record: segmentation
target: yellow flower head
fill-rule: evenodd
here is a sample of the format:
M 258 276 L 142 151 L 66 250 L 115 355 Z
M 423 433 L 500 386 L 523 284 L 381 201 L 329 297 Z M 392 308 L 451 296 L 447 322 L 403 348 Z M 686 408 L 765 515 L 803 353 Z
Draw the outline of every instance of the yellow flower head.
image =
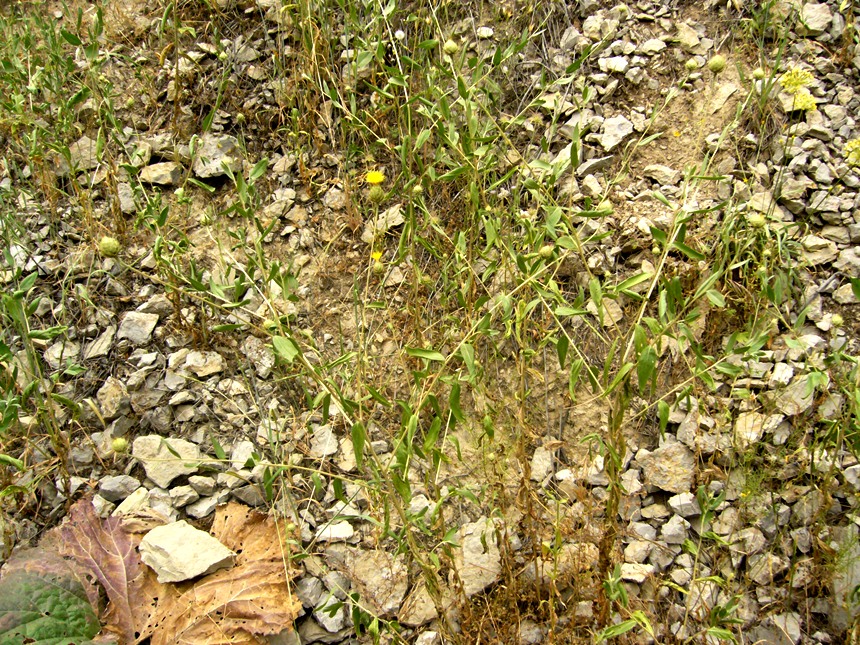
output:
M 367 172 L 365 179 L 368 184 L 375 185 L 381 184 L 385 180 L 385 176 L 383 172 L 375 170 Z
M 792 110 L 813 111 L 817 110 L 817 103 L 815 99 L 808 89 L 802 87 L 794 95 Z
M 375 251 L 371 253 L 371 257 L 374 261 L 378 261 L 381 260 L 382 255 L 383 255 L 381 251 Z
M 860 138 L 856 138 L 845 143 L 844 152 L 846 163 L 850 166 L 860 167 Z
M 787 93 L 791 94 L 795 94 L 802 88 L 809 86 L 815 81 L 814 77 L 810 72 L 799 67 L 793 67 L 780 78 L 780 84 Z

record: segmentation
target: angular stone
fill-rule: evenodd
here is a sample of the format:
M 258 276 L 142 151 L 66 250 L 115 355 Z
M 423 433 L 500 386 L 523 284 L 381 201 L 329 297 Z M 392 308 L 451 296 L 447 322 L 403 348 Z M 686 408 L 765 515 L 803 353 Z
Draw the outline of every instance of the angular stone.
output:
M 499 579 L 501 572 L 501 557 L 496 537 L 496 528 L 492 520 L 482 517 L 478 521 L 460 526 L 457 542 L 461 547 L 454 552 L 455 568 L 463 587 L 464 592 L 468 598 L 480 592 Z M 452 585 L 454 576 L 452 571 Z
M 190 352 L 187 356 L 185 363 L 185 368 L 198 377 L 203 378 L 223 371 L 226 365 L 224 358 L 219 353 L 212 351 L 195 351 Z
M 774 403 L 778 410 L 788 416 L 796 416 L 806 411 L 812 406 L 814 395 L 814 391 L 809 386 L 808 375 L 804 375 L 799 377 L 792 383 L 784 389 L 778 392 L 774 398 Z
M 368 603 L 376 615 L 383 617 L 394 617 L 399 610 L 408 588 L 408 571 L 402 556 L 396 557 L 382 550 L 369 551 L 336 545 L 326 549 L 326 560 L 350 579 L 354 589 L 358 590 L 363 603 Z
M 664 50 L 667 46 L 663 40 L 656 38 L 652 38 L 641 44 L 639 49 L 643 54 L 651 56 Z
M 200 178 L 209 178 L 225 175 L 224 164 L 234 173 L 241 171 L 243 155 L 236 138 L 229 135 L 218 135 L 207 133 L 200 138 L 199 147 L 193 165 L 193 172 Z
M 83 171 L 90 170 L 97 167 L 99 162 L 97 154 L 97 142 L 89 137 L 85 135 L 69 147 L 69 154 L 71 165 L 64 156 L 57 157 L 57 175 L 61 177 L 67 176 L 73 172 L 77 173 Z
M 339 447 L 339 443 L 333 429 L 330 425 L 326 424 L 315 429 L 312 436 L 309 454 L 312 458 L 321 459 L 337 453 Z
M 662 164 L 651 164 L 644 168 L 643 173 L 645 176 L 655 180 L 658 184 L 665 185 L 675 185 L 680 178 L 681 173 L 680 172 Z
M 603 126 L 603 133 L 599 136 L 600 144 L 606 151 L 610 151 L 614 148 L 633 132 L 633 124 L 623 116 L 619 115 L 605 120 Z
M 203 497 L 197 501 L 192 503 L 185 507 L 185 511 L 188 516 L 197 519 L 201 519 L 210 515 L 216 508 L 219 503 L 219 498 L 216 496 L 206 496 L 208 497 Z
M 643 450 L 638 453 L 636 457 L 643 471 L 645 483 L 668 492 L 678 493 L 689 492 L 693 480 L 695 468 L 695 458 L 692 452 L 685 446 L 679 443 L 671 443 L 650 452 Z
M 139 177 L 141 182 L 160 185 L 178 185 L 182 179 L 183 169 L 179 163 L 173 162 L 161 162 L 144 167 L 140 172 Z
M 833 18 L 830 8 L 824 3 L 809 2 L 803 5 L 800 12 L 799 21 L 797 28 L 798 33 L 802 35 L 817 36 L 828 30 Z
M 159 319 L 159 315 L 137 312 L 132 311 L 126 314 L 120 324 L 117 336 L 118 339 L 128 339 L 133 345 L 142 345 L 148 343 Z
M 552 474 L 553 466 L 553 452 L 542 446 L 536 448 L 531 461 L 531 480 L 541 482 Z
M 136 478 L 126 475 L 118 475 L 116 476 L 107 476 L 102 478 L 99 483 L 99 495 L 110 502 L 117 502 L 125 499 L 142 486 Z
M 96 395 L 101 413 L 105 420 L 109 421 L 114 419 L 121 415 L 126 414 L 130 411 L 130 401 L 126 387 L 122 382 L 110 375 L 106 380 Z
M 401 204 L 395 204 L 372 219 L 367 222 L 361 235 L 361 241 L 369 244 L 373 242 L 375 238 L 391 229 L 404 223 L 405 222 Z
M 689 492 L 684 492 L 669 498 L 667 502 L 670 508 L 678 515 L 685 518 L 701 514 L 701 510 L 698 502 L 694 494 Z
M 76 362 L 80 354 L 81 348 L 80 344 L 76 342 L 61 339 L 54 343 L 44 352 L 43 357 L 50 367 L 54 369 L 64 368 L 67 364 Z
M 171 504 L 174 508 L 181 508 L 195 502 L 200 498 L 200 494 L 192 487 L 188 485 L 180 486 L 170 489 L 169 494 L 170 494 Z
M 739 413 L 735 422 L 734 431 L 735 444 L 738 449 L 742 451 L 761 440 L 764 430 L 765 415 L 759 413 L 754 411 Z
M 270 375 L 275 364 L 275 357 L 272 348 L 255 336 L 249 336 L 241 345 L 242 352 L 254 366 L 257 376 L 262 379 L 266 379 Z
M 132 454 L 142 464 L 147 476 L 158 486 L 166 489 L 175 478 L 184 475 L 189 475 L 197 472 L 198 467 L 196 462 L 200 459 L 200 451 L 197 445 L 182 439 L 170 439 L 157 435 L 147 435 L 136 438 L 133 443 Z M 175 457 L 174 453 L 178 454 L 179 458 Z
M 316 533 L 315 539 L 321 542 L 341 542 L 346 541 L 352 538 L 355 532 L 351 524 L 347 520 L 335 523 L 328 523 L 319 528 Z
M 113 343 L 117 330 L 116 325 L 109 325 L 102 333 L 99 337 L 88 345 L 84 351 L 83 356 L 84 360 L 89 360 L 107 355 Z
M 139 548 L 141 560 L 155 571 L 160 583 L 179 582 L 208 574 L 223 568 L 229 568 L 234 564 L 235 554 L 209 534 L 195 528 L 183 520 L 170 524 L 157 527 L 149 531 L 141 541 Z

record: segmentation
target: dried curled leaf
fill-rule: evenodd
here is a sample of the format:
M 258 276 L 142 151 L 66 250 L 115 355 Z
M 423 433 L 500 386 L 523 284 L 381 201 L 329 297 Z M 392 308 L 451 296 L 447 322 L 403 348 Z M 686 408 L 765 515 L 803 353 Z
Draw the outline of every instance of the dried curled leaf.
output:
M 279 633 L 291 626 L 301 610 L 301 603 L 290 594 L 288 582 L 297 572 L 291 569 L 289 535 L 274 519 L 237 503 L 230 503 L 216 511 L 211 533 L 226 546 L 238 554 L 236 564 L 232 569 L 218 571 L 195 582 L 166 586 L 148 631 L 153 645 L 253 645 L 266 642 L 262 637 Z

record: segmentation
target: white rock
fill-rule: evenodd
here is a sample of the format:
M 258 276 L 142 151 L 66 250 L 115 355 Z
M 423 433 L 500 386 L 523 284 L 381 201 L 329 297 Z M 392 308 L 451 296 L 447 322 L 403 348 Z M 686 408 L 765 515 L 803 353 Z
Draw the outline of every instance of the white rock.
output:
M 133 345 L 142 345 L 149 342 L 153 331 L 159 320 L 158 314 L 143 313 L 134 311 L 126 314 L 121 323 L 117 335 L 118 339 L 128 339 Z
M 740 413 L 735 422 L 734 431 L 735 446 L 742 451 L 761 440 L 764 430 L 765 415 L 759 413 L 754 411 Z
M 689 492 L 685 492 L 671 497 L 667 501 L 668 505 L 675 513 L 684 518 L 694 516 L 701 514 L 701 510 L 698 502 L 694 494 Z
M 804 35 L 817 36 L 829 29 L 833 16 L 829 7 L 823 3 L 810 2 L 803 5 L 800 12 L 798 28 L 798 32 Z
M 549 450 L 543 446 L 536 448 L 531 461 L 531 480 L 541 482 L 552 474 L 553 466 L 553 451 Z
M 655 568 L 652 564 L 630 563 L 625 562 L 621 564 L 621 576 L 622 580 L 638 583 L 643 583 L 648 577 L 650 575 L 654 573 Z
M 235 554 L 209 534 L 195 528 L 183 521 L 157 527 L 149 531 L 142 540 L 139 547 L 142 561 L 149 566 L 157 573 L 158 581 L 162 583 L 179 582 L 211 573 L 220 569 L 231 567 L 234 563 Z
M 468 598 L 480 592 L 500 578 L 501 572 L 501 557 L 496 536 L 496 528 L 492 520 L 482 517 L 478 521 L 461 526 L 458 532 L 457 542 L 461 547 L 453 552 L 456 571 L 462 583 L 464 592 Z M 451 584 L 453 584 L 454 575 L 452 571 L 452 579 Z
M 383 617 L 394 617 L 399 610 L 408 589 L 408 571 L 402 556 L 396 557 L 382 550 L 362 550 L 339 545 L 335 545 L 326 550 L 326 559 L 349 578 L 354 589 L 359 591 L 362 601 L 368 603 L 376 615 Z
M 339 542 L 346 541 L 352 538 L 355 532 L 351 524 L 347 520 L 335 523 L 328 523 L 319 528 L 316 533 L 315 539 L 321 542 Z
M 381 213 L 376 217 L 366 223 L 361 236 L 362 241 L 369 244 L 373 242 L 376 237 L 395 227 L 404 223 L 404 217 L 401 204 L 396 204 Z
M 623 116 L 619 115 L 605 120 L 604 123 L 603 133 L 599 137 L 601 146 L 608 152 L 614 148 L 633 132 L 633 124 Z
M 144 167 L 140 172 L 139 177 L 142 182 L 147 183 L 161 185 L 178 185 L 182 178 L 183 169 L 181 165 L 175 162 L 161 162 Z
M 243 155 L 236 138 L 229 135 L 218 135 L 207 133 L 201 137 L 199 145 L 193 165 L 193 171 L 200 178 L 210 178 L 226 174 L 224 168 L 224 164 L 234 173 L 241 171 Z
M 313 433 L 309 455 L 313 458 L 320 459 L 337 453 L 339 447 L 339 443 L 334 431 L 330 425 L 326 424 L 315 429 Z
M 200 451 L 197 445 L 182 439 L 166 438 L 159 435 L 147 435 L 135 438 L 132 448 L 132 455 L 140 461 L 148 477 L 158 486 L 162 488 L 168 488 L 173 479 L 182 475 L 189 475 L 197 472 L 197 462 L 200 458 Z M 179 458 L 175 457 L 173 453 L 179 454 Z
M 681 443 L 670 443 L 652 452 L 641 450 L 636 457 L 643 470 L 645 483 L 665 491 L 677 493 L 689 492 L 693 479 L 695 468 L 695 458 L 692 452 Z
M 204 378 L 213 374 L 222 372 L 225 367 L 225 360 L 219 353 L 212 351 L 195 351 L 189 352 L 185 362 L 185 368 L 200 378 Z

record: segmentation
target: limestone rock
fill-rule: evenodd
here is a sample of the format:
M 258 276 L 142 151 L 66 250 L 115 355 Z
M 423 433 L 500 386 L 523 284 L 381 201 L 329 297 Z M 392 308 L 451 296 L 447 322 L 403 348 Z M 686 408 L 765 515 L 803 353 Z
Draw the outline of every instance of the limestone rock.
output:
M 121 323 L 117 335 L 118 339 L 128 339 L 133 345 L 142 345 L 148 343 L 159 319 L 159 315 L 133 311 L 126 314 Z
M 200 459 L 200 452 L 197 445 L 182 439 L 167 438 L 157 435 L 147 435 L 136 438 L 133 443 L 132 454 L 142 464 L 147 476 L 160 487 L 167 488 L 176 477 L 192 474 L 198 471 L 196 462 Z M 179 454 L 178 459 L 173 453 Z
M 224 164 L 234 173 L 241 171 L 243 155 L 236 138 L 229 135 L 218 135 L 207 133 L 201 137 L 193 166 L 194 173 L 200 178 L 209 178 L 225 175 Z
M 496 529 L 494 523 L 483 516 L 478 521 L 460 526 L 457 542 L 461 547 L 454 552 L 455 567 L 463 586 L 463 590 L 467 597 L 471 596 L 482 591 L 497 580 L 501 573 L 501 558 L 496 535 Z
M 600 136 L 600 144 L 606 151 L 610 151 L 614 148 L 633 132 L 633 123 L 624 117 L 620 115 L 604 120 L 603 132 Z
M 643 470 L 645 483 L 668 492 L 679 493 L 689 492 L 693 480 L 695 468 L 695 458 L 692 452 L 685 446 L 679 443 L 670 443 L 652 452 L 641 450 L 636 457 Z
M 183 521 L 157 527 L 149 531 L 142 540 L 139 547 L 142 561 L 156 571 L 160 583 L 179 582 L 208 574 L 223 568 L 228 568 L 234 564 L 235 554 L 209 534 L 195 528 Z
M 178 185 L 182 178 L 183 167 L 178 163 L 174 162 L 161 162 L 144 167 L 140 172 L 139 177 L 142 182 L 147 183 L 161 185 Z
M 368 603 L 376 615 L 383 617 L 395 617 L 408 590 L 408 571 L 401 555 L 397 557 L 382 550 L 369 551 L 336 545 L 326 550 L 327 560 L 346 575 L 360 594 L 363 603 Z

